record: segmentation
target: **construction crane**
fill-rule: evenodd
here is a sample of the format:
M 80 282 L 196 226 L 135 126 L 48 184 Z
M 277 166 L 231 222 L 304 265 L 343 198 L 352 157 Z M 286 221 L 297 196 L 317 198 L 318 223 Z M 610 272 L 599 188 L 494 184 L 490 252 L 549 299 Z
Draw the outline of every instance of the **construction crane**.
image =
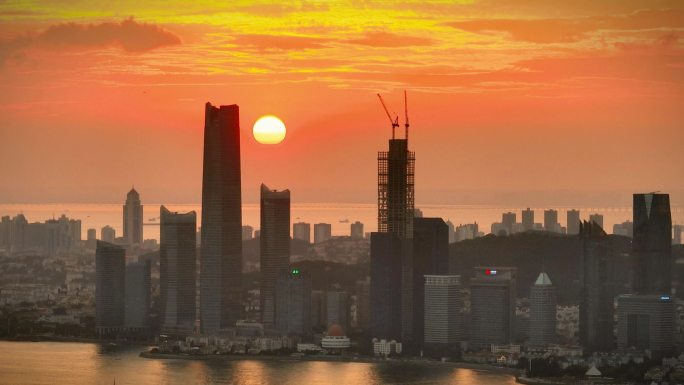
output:
M 405 89 L 404 92 L 405 112 L 405 138 L 408 142 L 409 124 L 408 110 L 407 103 L 407 94 Z
M 399 125 L 398 116 L 396 116 L 394 120 L 393 120 L 389 111 L 385 104 L 383 99 L 381 95 L 378 93 L 377 95 L 392 125 L 392 139 L 395 139 L 395 129 L 400 126 Z

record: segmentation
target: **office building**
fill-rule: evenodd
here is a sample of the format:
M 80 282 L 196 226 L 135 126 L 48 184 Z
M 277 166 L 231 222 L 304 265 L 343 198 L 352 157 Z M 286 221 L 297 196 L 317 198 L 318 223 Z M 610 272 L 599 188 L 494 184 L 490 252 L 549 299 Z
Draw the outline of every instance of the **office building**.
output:
M 124 329 L 125 317 L 125 250 L 118 246 L 102 241 L 98 241 L 96 247 L 95 263 L 96 277 L 96 288 L 95 293 L 96 313 L 95 320 L 96 334 L 99 336 L 115 336 Z
M 150 260 L 129 263 L 126 267 L 125 276 L 125 326 L 128 331 L 143 331 L 148 329 L 150 325 L 149 323 L 151 299 L 151 267 Z
M 240 147 L 239 107 L 234 105 L 215 107 L 208 102 L 205 107 L 204 147 L 203 162 L 201 255 L 200 288 L 200 322 L 202 333 L 214 333 L 223 328 L 234 327 L 237 320 L 242 318 L 242 240 Z
M 447 353 L 461 341 L 461 333 L 460 310 L 461 306 L 460 291 L 460 275 L 424 275 L 424 282 L 424 323 L 424 343 L 426 350 L 434 350 Z
M 311 295 L 311 321 L 310 323 L 313 330 L 317 332 L 323 331 L 327 327 L 326 322 L 326 313 L 327 309 L 325 303 L 325 292 L 318 290 L 312 290 Z
M 614 316 L 614 283 L 612 264 L 612 249 L 610 240 L 605 232 L 595 221 L 585 221 L 580 224 L 579 234 L 582 250 L 582 257 L 580 267 L 580 275 L 581 295 L 579 313 L 580 342 L 587 355 L 597 352 L 607 352 L 613 350 L 614 346 L 613 328 Z
M 364 280 L 360 280 L 356 281 L 355 289 L 356 299 L 356 325 L 360 330 L 365 331 L 369 329 L 370 325 L 370 278 L 369 276 Z
M 402 250 L 402 244 L 394 234 L 388 233 L 372 232 L 371 236 L 370 285 L 370 308 L 371 314 L 370 325 L 372 337 L 387 340 L 401 340 L 401 296 L 397 294 L 401 292 L 401 279 L 402 275 L 401 264 L 398 258 Z
M 128 244 L 141 244 L 143 240 L 143 206 L 140 199 L 139 193 L 133 188 L 127 194 L 126 202 L 123 207 L 123 237 Z
M 114 243 L 116 239 L 116 232 L 114 228 L 113 228 L 108 225 L 102 227 L 101 232 L 100 239 L 104 242 L 110 243 Z
M 293 239 L 297 239 L 310 243 L 311 237 L 311 226 L 309 223 L 299 222 L 293 224 Z
M 516 269 L 508 267 L 475 267 L 473 276 L 470 281 L 471 300 L 470 342 L 469 349 L 473 351 L 489 350 L 492 344 L 506 344 L 511 343 L 513 335 L 516 303 Z
M 260 213 L 261 211 L 260 259 L 261 273 L 260 300 L 261 320 L 265 328 L 273 328 L 275 324 L 275 296 L 274 292 L 277 279 L 280 273 L 288 270 L 290 253 L 290 190 L 279 191 L 270 189 L 262 183 L 261 188 Z
M 247 225 L 243 225 L 242 228 L 242 240 L 244 241 L 253 239 L 254 228 L 251 226 Z
M 97 238 L 97 233 L 96 229 L 92 228 L 88 228 L 90 229 L 87 229 L 87 237 L 86 244 L 87 248 L 95 250 Z
M 512 212 L 502 213 L 502 225 L 508 235 L 514 234 L 513 233 L 513 229 L 515 224 L 517 220 L 516 217 L 517 217 L 515 213 Z
M 556 329 L 556 308 L 557 304 L 556 291 L 547 273 L 541 272 L 530 290 L 530 306 L 529 345 L 542 347 L 555 343 Z
M 534 211 L 529 208 L 526 208 L 528 209 L 522 211 L 522 219 L 523 231 L 530 231 L 534 229 Z
M 566 220 L 567 235 L 579 235 L 580 219 L 580 214 L 579 210 L 572 209 L 567 211 L 566 214 L 567 222 Z
M 364 226 L 362 222 L 356 221 L 350 225 L 350 235 L 352 239 L 363 239 L 364 235 Z
M 338 287 L 334 287 L 327 292 L 326 297 L 326 322 L 328 327 L 332 325 L 339 325 L 347 335 L 349 333 L 350 319 L 350 302 L 348 293 Z
M 196 242 L 196 211 L 185 213 L 170 212 L 166 207 L 161 206 L 160 211 L 160 304 L 160 319 L 162 332 L 166 334 L 191 334 L 194 330 L 196 315 L 196 273 L 197 269 Z
M 331 239 L 331 224 L 323 223 L 314 224 L 314 243 L 321 243 Z
M 595 214 L 591 214 L 589 218 L 589 221 L 598 224 L 603 230 L 604 226 L 604 219 L 603 215 L 596 213 Z
M 558 222 L 558 214 L 557 210 L 551 209 L 544 211 L 544 230 L 550 232 L 556 232 L 556 233 L 560 232 L 560 226 Z
M 668 295 L 636 294 L 625 294 L 618 297 L 617 320 L 618 318 L 617 339 L 618 348 L 622 350 L 635 349 L 639 351 L 650 350 L 657 358 L 666 353 L 673 353 L 675 348 L 674 343 L 675 319 L 675 304 L 673 299 Z
M 281 271 L 278 276 L 276 283 L 275 298 L 275 327 L 279 332 L 283 333 L 299 335 L 308 335 L 311 331 L 311 306 L 312 302 L 311 291 L 311 277 L 307 272 L 303 272 L 298 268 L 292 268 L 287 271 Z

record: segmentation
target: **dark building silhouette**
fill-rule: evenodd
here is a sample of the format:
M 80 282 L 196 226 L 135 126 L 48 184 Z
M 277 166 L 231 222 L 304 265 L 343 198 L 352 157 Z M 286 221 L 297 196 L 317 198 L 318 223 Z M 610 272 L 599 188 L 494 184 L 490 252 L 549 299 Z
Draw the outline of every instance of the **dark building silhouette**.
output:
M 130 332 L 147 330 L 149 327 L 151 296 L 151 264 L 149 259 L 137 262 L 130 263 L 126 266 L 125 279 L 125 328 Z
M 612 350 L 614 346 L 613 326 L 614 320 L 614 286 L 613 274 L 611 266 L 611 243 L 605 231 L 594 221 L 585 221 L 580 225 L 579 232 L 582 248 L 582 256 L 580 263 L 581 300 L 580 305 L 580 342 L 584 349 L 585 354 L 589 355 L 595 352 L 607 352 Z
M 260 300 L 261 320 L 265 328 L 273 328 L 275 324 L 275 295 L 276 281 L 280 273 L 288 270 L 290 253 L 290 190 L 278 191 L 270 189 L 262 183 L 261 188 L 260 213 L 261 218 L 260 231 L 260 265 L 261 273 Z
M 319 332 L 325 330 L 326 326 L 326 318 L 325 293 L 320 290 L 312 290 L 311 295 L 311 320 L 310 325 L 314 331 Z
M 370 285 L 370 322 L 371 334 L 373 338 L 392 340 L 401 340 L 401 289 L 401 281 L 402 273 L 401 264 L 398 258 L 402 251 L 402 244 L 395 234 L 384 232 L 371 232 Z
M 143 206 L 142 206 L 139 194 L 133 187 L 127 194 L 126 202 L 123 207 L 123 236 L 126 242 L 130 244 L 141 244 L 143 241 Z
M 502 224 L 505 229 L 506 229 L 507 235 L 509 235 L 513 234 L 514 226 L 517 220 L 517 215 L 512 212 L 502 213 Z
M 303 272 L 297 268 L 292 268 L 288 271 L 281 271 L 277 278 L 275 294 L 275 328 L 279 331 L 283 333 L 299 335 L 308 335 L 311 331 L 311 306 L 312 302 L 311 291 L 311 277 L 307 272 Z
M 96 301 L 96 315 L 95 320 L 96 334 L 99 336 L 115 336 L 118 332 L 122 331 L 125 324 L 125 273 L 126 269 L 125 256 L 125 250 L 121 247 L 97 240 L 95 260 L 96 280 L 95 303 Z
M 349 334 L 350 318 L 350 302 L 348 293 L 339 287 L 334 287 L 327 292 L 326 297 L 326 322 L 328 327 L 335 325 L 339 325 L 345 333 Z
M 669 195 L 657 193 L 633 194 L 633 252 L 635 260 L 634 273 L 634 294 L 623 295 L 618 298 L 618 348 L 622 349 L 635 348 L 641 350 L 647 349 L 657 356 L 672 352 L 674 348 L 675 313 L 674 302 L 671 297 L 671 273 L 672 259 L 671 250 L 672 228 Z
M 314 243 L 319 243 L 324 242 L 332 238 L 331 231 L 331 224 L 325 223 L 318 223 L 314 225 Z
M 474 351 L 483 350 L 488 350 L 492 344 L 506 344 L 512 342 L 514 328 L 516 301 L 516 281 L 517 269 L 509 267 L 475 267 L 473 276 L 470 281 L 471 301 L 470 341 L 469 349 Z
M 442 218 L 414 218 L 413 231 L 413 312 L 414 318 L 413 322 L 414 330 L 413 343 L 422 344 L 424 333 L 425 275 L 447 275 L 449 271 L 448 263 L 449 251 L 449 230 Z
M 202 199 L 200 285 L 200 312 L 201 328 L 204 333 L 212 333 L 222 328 L 233 327 L 238 319 L 242 318 L 243 311 L 241 302 L 242 248 L 240 142 L 239 109 L 237 105 L 215 107 L 207 102 L 205 109 L 204 145 Z
M 424 275 L 424 314 L 420 314 L 424 317 L 424 335 L 421 339 L 424 343 L 426 352 L 430 355 L 448 355 L 453 354 L 456 347 L 461 338 L 461 323 L 460 310 L 461 306 L 460 289 L 460 275 Z
M 589 221 L 592 222 L 596 223 L 598 225 L 603 229 L 604 225 L 604 216 L 600 214 L 596 213 L 595 214 L 591 214 L 589 217 Z
M 364 235 L 364 226 L 362 222 L 356 221 L 350 225 L 350 237 L 353 239 L 363 239 Z
M 567 233 L 569 235 L 575 235 L 579 234 L 580 220 L 580 211 L 573 209 L 566 212 L 566 216 L 567 220 L 566 219 Z
M 522 221 L 523 231 L 529 231 L 534 229 L 534 211 L 529 208 L 526 208 L 528 209 L 522 211 Z
M 546 231 L 560 233 L 560 226 L 558 222 L 558 211 L 553 209 L 549 209 L 544 211 L 544 230 Z
M 556 290 L 547 273 L 541 272 L 530 290 L 530 307 L 529 344 L 532 346 L 544 346 L 555 343 L 556 337 L 556 309 L 557 303 Z
M 367 331 L 370 325 L 370 277 L 368 277 L 364 280 L 357 280 L 355 286 L 356 301 L 357 327 L 362 331 Z
M 170 212 L 165 206 L 160 207 L 160 300 L 161 304 L 160 317 L 162 332 L 166 334 L 189 334 L 193 333 L 196 317 L 196 213 L 192 211 L 187 213 L 178 213 Z
M 298 239 L 310 243 L 311 239 L 311 227 L 310 223 L 299 222 L 293 224 L 292 237 L 294 239 Z

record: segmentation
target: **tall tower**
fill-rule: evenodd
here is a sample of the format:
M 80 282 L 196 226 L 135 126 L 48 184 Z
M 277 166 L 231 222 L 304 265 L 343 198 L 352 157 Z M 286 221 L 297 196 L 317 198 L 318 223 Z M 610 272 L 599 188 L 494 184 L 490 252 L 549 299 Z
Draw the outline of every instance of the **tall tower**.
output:
M 142 206 L 139 194 L 133 187 L 127 194 L 126 202 L 123 207 L 123 236 L 128 244 L 140 244 L 143 240 L 143 206 Z
M 96 333 L 99 336 L 114 336 L 123 329 L 125 318 L 125 251 L 122 247 L 105 242 L 97 241 L 95 259 L 96 281 L 95 299 L 96 305 L 96 315 L 95 319 Z
M 191 334 L 194 328 L 196 313 L 196 212 L 178 213 L 171 212 L 165 207 L 161 205 L 160 212 L 160 289 L 161 315 L 162 332 L 168 334 Z
M 530 290 L 530 312 L 529 343 L 533 346 L 545 346 L 555 342 L 556 328 L 556 308 L 557 304 L 556 291 L 547 273 L 541 272 Z
M 388 288 L 382 288 L 377 285 L 387 285 L 400 289 L 400 320 L 401 340 L 405 342 L 411 342 L 413 335 L 413 254 L 412 248 L 414 208 L 415 153 L 409 150 L 408 141 L 409 125 L 407 112 L 405 124 L 405 136 L 402 140 L 395 137 L 395 128 L 399 126 L 398 118 L 393 121 L 388 111 L 392 126 L 392 137 L 389 141 L 389 151 L 378 152 L 378 233 L 387 233 L 387 238 L 371 237 L 371 243 L 375 240 L 392 249 L 396 248 L 399 253 L 393 253 L 387 262 L 397 266 L 384 271 L 401 271 L 400 282 L 390 282 L 395 278 L 391 276 L 380 277 L 371 275 L 371 292 L 380 293 Z M 396 309 L 390 309 L 385 306 L 384 314 L 380 314 L 380 310 L 372 309 L 378 321 L 372 321 L 373 325 L 378 325 L 381 318 L 391 322 L 398 322 L 391 314 L 396 314 Z M 375 247 L 371 246 L 371 254 L 374 250 L 378 253 L 375 258 L 384 259 L 389 251 L 384 247 Z M 384 324 L 385 331 L 397 329 L 394 325 Z M 379 295 L 370 294 L 372 298 L 379 298 Z M 371 255 L 371 265 L 375 256 Z M 393 243 L 399 243 L 395 246 L 388 246 Z M 380 272 L 382 268 L 375 271 Z
M 491 344 L 506 344 L 511 342 L 513 337 L 516 303 L 516 268 L 508 267 L 491 268 L 475 267 L 473 276 L 470 280 L 471 302 L 470 343 L 468 348 L 474 351 L 488 350 Z
M 270 189 L 262 183 L 261 187 L 260 214 L 261 218 L 260 253 L 261 278 L 260 299 L 261 320 L 266 328 L 273 328 L 275 324 L 275 294 L 276 282 L 280 273 L 288 270 L 290 254 L 290 190 L 277 191 Z
M 523 231 L 529 231 L 534 229 L 534 211 L 529 208 L 526 208 L 528 209 L 522 211 L 522 219 Z
M 215 107 L 207 102 L 205 109 L 204 153 L 202 197 L 202 211 L 200 291 L 200 316 L 202 332 L 213 333 L 222 328 L 232 327 L 242 315 L 241 294 L 242 254 L 240 142 L 239 107 L 235 105 Z

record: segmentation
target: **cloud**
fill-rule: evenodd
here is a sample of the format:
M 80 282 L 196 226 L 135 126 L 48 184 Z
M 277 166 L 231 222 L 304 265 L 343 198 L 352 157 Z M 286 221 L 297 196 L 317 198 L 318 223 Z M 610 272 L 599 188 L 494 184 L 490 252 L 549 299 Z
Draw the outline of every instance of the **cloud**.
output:
M 412 36 L 404 36 L 387 32 L 367 32 L 362 38 L 347 40 L 347 43 L 369 46 L 376 47 L 397 47 L 420 46 L 432 45 L 434 41 L 432 39 Z
M 0 63 L 28 48 L 35 48 L 51 50 L 87 50 L 114 46 L 119 47 L 127 52 L 143 52 L 166 46 L 180 44 L 181 40 L 178 36 L 154 24 L 140 23 L 130 18 L 119 22 L 108 22 L 96 24 L 85 24 L 67 23 L 52 25 L 42 32 L 20 36 L 0 42 Z
M 299 36 L 273 35 L 247 34 L 235 36 L 235 38 L 230 42 L 242 47 L 253 48 L 261 51 L 276 50 L 298 50 L 324 48 L 326 43 L 330 41 L 329 39 L 311 37 Z
M 512 39 L 537 43 L 563 43 L 579 41 L 586 38 L 588 34 L 601 30 L 631 31 L 653 29 L 670 29 L 681 28 L 684 17 L 684 10 L 665 9 L 667 10 L 643 10 L 620 16 L 605 16 L 585 17 L 570 19 L 482 19 L 448 22 L 445 25 L 473 33 L 493 33 L 503 32 L 508 34 Z

